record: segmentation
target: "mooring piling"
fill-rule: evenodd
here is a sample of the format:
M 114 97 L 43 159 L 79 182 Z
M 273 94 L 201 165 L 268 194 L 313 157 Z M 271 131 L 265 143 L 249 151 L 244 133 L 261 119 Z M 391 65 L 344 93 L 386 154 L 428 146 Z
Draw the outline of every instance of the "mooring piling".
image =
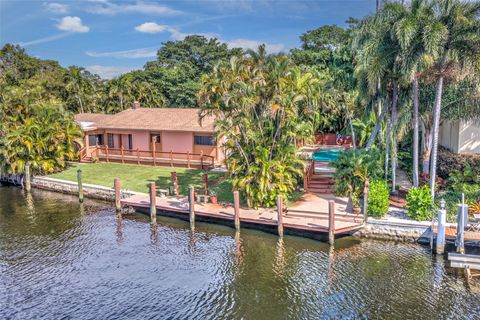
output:
M 189 202 L 189 214 L 190 222 L 191 226 L 193 226 L 195 222 L 195 193 L 194 186 L 189 186 L 189 194 L 188 198 Z
M 30 167 L 30 163 L 26 163 L 24 167 L 25 173 L 25 190 L 28 192 L 30 192 L 31 188 L 31 182 Z
M 174 171 L 172 172 L 171 173 L 171 180 L 172 182 L 175 195 L 178 196 L 179 194 L 178 177 L 176 172 Z
M 283 223 L 283 202 L 282 197 L 281 195 L 277 195 L 277 219 L 278 235 L 281 237 L 283 237 L 284 232 Z
M 150 215 L 151 221 L 152 223 L 156 223 L 156 191 L 155 182 L 150 182 L 149 184 L 149 188 L 150 208 Z
M 121 198 L 120 183 L 120 179 L 118 178 L 114 178 L 114 182 L 115 198 L 115 207 L 117 212 L 121 212 Z
M 335 220 L 334 222 L 335 216 L 335 203 L 333 200 L 329 200 L 329 215 L 328 234 L 328 240 L 330 245 L 333 245 L 334 243 L 335 229 Z
M 457 238 L 456 240 L 457 252 L 463 254 L 465 253 L 464 244 L 464 233 L 465 225 L 467 221 L 468 217 L 468 207 L 469 206 L 465 205 L 464 198 L 464 194 L 462 194 L 462 203 L 458 205 L 457 227 Z
M 239 193 L 238 191 L 234 191 L 233 193 L 234 197 L 234 222 L 235 228 L 238 232 L 240 229 L 240 208 Z
M 82 179 L 82 171 L 83 170 L 79 169 L 77 171 L 77 177 L 78 191 L 78 195 L 79 201 L 81 204 L 84 200 L 83 184 Z
M 442 198 L 440 202 L 440 208 L 438 212 L 438 226 L 436 242 L 436 253 L 439 254 L 444 254 L 445 246 L 445 233 L 446 215 L 445 204 L 445 200 Z M 433 229 L 432 232 L 433 234 Z

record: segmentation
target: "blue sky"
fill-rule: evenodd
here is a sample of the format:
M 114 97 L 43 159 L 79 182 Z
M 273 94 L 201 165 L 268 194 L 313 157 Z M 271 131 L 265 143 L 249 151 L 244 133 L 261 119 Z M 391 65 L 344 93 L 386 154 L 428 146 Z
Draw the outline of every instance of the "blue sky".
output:
M 180 40 L 190 34 L 202 34 L 208 37 L 215 37 L 233 47 L 256 48 L 260 43 L 265 43 L 269 52 L 286 52 L 292 48 L 299 46 L 299 36 L 306 31 L 328 24 L 345 25 L 345 20 L 350 16 L 359 18 L 374 11 L 376 0 L 276 0 L 248 0 L 228 1 L 224 0 L 130 1 L 100 0 L 68 1 L 54 0 L 50 1 L 0 0 L 0 44 L 17 43 L 25 47 L 28 53 L 39 58 L 58 60 L 63 66 L 74 65 L 83 66 L 107 79 L 124 72 L 140 68 L 148 61 L 155 59 L 155 53 L 162 43 L 169 40 Z

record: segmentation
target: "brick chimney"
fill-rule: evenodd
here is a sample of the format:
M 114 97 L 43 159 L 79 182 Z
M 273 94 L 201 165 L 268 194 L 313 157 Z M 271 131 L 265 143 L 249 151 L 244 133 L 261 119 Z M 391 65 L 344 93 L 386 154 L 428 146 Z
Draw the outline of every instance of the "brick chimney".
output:
M 139 109 L 140 107 L 140 103 L 138 101 L 134 101 L 132 104 L 132 107 L 130 107 L 134 110 Z

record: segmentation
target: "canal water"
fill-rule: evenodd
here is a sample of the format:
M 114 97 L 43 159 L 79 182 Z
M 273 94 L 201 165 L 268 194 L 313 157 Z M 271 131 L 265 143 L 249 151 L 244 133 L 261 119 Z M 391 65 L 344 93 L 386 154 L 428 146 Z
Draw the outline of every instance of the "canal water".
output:
M 337 241 L 334 251 L 325 243 L 288 236 L 281 240 L 276 236 L 249 230 L 236 234 L 232 228 L 199 223 L 192 232 L 188 223 L 168 218 L 159 218 L 156 228 L 151 226 L 146 215 L 130 214 L 119 220 L 108 203 L 89 201 L 81 205 L 71 196 L 35 190 L 29 196 L 17 188 L 1 187 L 0 192 L 0 319 L 291 319 L 480 319 L 480 283 L 469 285 L 459 273 L 446 267 L 444 260 L 431 256 L 426 248 L 417 245 L 346 238 Z

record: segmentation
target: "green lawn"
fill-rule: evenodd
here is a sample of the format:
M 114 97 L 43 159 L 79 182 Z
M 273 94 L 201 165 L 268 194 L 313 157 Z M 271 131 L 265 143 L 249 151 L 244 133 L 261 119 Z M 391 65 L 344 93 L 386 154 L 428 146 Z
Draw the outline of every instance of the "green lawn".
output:
M 77 177 L 77 169 L 82 168 L 83 183 L 100 185 L 108 187 L 113 187 L 113 182 L 115 177 L 120 178 L 122 189 L 148 193 L 148 183 L 154 181 L 158 187 L 167 188 L 171 185 L 170 174 L 172 171 L 176 171 L 179 179 L 179 193 L 187 195 L 189 185 L 193 185 L 197 188 L 203 188 L 202 178 L 202 174 L 206 172 L 201 170 L 181 168 L 159 167 L 123 164 L 103 163 L 86 163 L 82 164 L 76 163 L 71 163 L 67 169 L 62 172 L 50 175 L 48 177 L 72 181 L 76 181 Z M 209 189 L 216 191 L 219 201 L 233 202 L 233 198 L 230 182 L 225 180 Z M 222 176 L 223 173 L 208 172 L 210 182 Z

